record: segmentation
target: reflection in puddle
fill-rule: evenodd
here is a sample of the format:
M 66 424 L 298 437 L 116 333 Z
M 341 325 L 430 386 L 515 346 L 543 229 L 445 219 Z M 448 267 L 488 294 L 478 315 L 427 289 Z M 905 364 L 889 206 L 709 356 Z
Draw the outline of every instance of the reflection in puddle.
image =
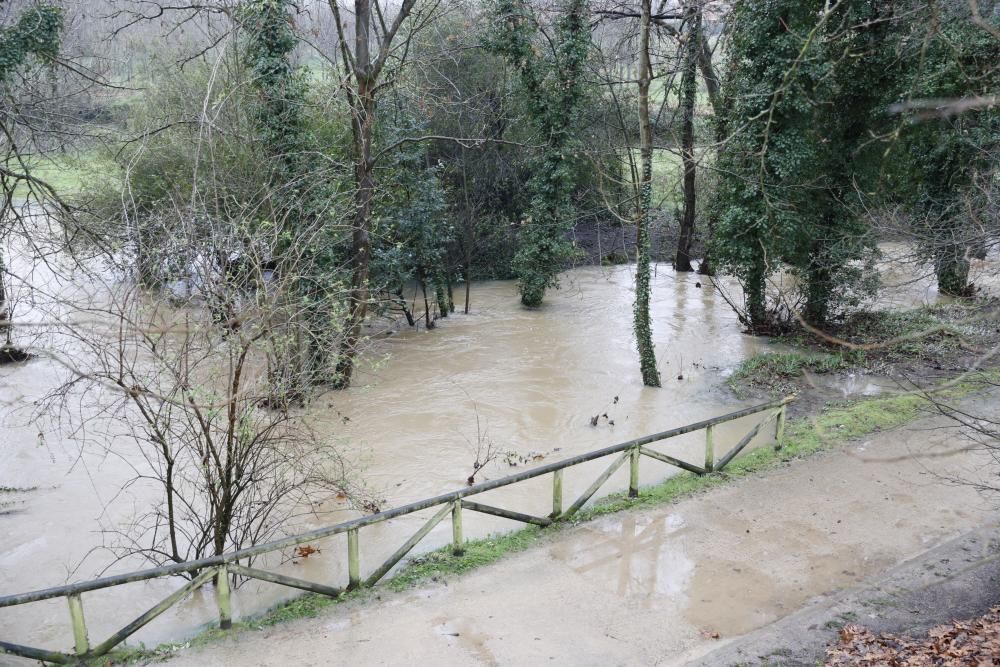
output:
M 552 547 L 551 552 L 554 557 L 567 563 L 573 570 L 594 582 L 602 582 L 620 596 L 636 601 L 645 608 L 656 608 L 662 604 L 676 605 L 685 595 L 695 564 L 686 554 L 682 543 L 677 538 L 686 526 L 686 520 L 676 513 L 663 516 L 628 516 L 605 520 L 585 531 L 582 537 L 564 541 Z
M 606 519 L 593 526 L 580 529 L 578 535 L 550 547 L 551 557 L 563 562 L 590 585 L 609 590 L 626 600 L 629 607 L 674 612 L 696 629 L 728 637 L 743 634 L 780 618 L 821 591 L 832 590 L 858 582 L 864 574 L 888 566 L 892 561 L 879 554 L 863 554 L 849 544 L 841 544 L 835 530 L 825 530 L 806 521 L 757 521 L 740 510 L 732 511 L 719 505 L 689 521 L 679 513 L 650 513 Z

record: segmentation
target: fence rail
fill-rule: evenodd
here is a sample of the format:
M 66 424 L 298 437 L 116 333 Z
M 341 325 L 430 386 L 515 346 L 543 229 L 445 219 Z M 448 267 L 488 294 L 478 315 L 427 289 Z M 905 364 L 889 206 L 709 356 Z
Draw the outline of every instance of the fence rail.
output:
M 63 664 L 106 654 L 165 611 L 211 580 L 215 581 L 220 628 L 232 627 L 229 576 L 241 576 L 333 597 L 353 588 L 374 586 L 447 516 L 451 515 L 453 552 L 460 555 L 464 542 L 462 524 L 463 509 L 529 524 L 547 526 L 571 516 L 581 509 L 621 466 L 629 462 L 629 497 L 639 495 L 639 463 L 642 456 L 700 475 L 721 471 L 774 419 L 775 423 L 775 446 L 780 447 L 783 442 L 786 408 L 793 398 L 789 397 L 603 448 L 374 514 L 221 555 L 14 595 L 0 596 L 0 608 L 9 607 L 62 597 L 67 600 L 74 641 L 74 654 L 29 647 L 0 640 L 0 653 Z M 125 584 L 181 574 L 191 575 L 191 580 L 97 646 L 90 646 L 81 594 Z M 283 550 L 343 533 L 347 534 L 348 558 L 348 582 L 345 589 L 239 564 L 261 555 Z M 362 582 L 359 553 L 361 528 L 438 506 L 440 510 Z M 545 518 L 470 501 L 465 498 L 549 474 L 553 476 L 552 513 Z M 567 509 L 563 510 L 563 473 L 565 469 L 615 454 L 619 454 L 609 466 Z M 647 445 L 702 430 L 706 433 L 704 466 L 699 466 L 652 449 Z M 760 413 L 768 413 L 721 458 L 715 458 L 715 426 Z

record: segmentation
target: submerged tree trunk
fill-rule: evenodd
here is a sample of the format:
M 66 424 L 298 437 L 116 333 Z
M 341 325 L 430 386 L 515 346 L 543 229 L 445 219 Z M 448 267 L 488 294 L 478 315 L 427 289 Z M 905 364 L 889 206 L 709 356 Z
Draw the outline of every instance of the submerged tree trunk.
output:
M 447 296 L 448 312 L 452 314 L 455 310 L 454 293 L 451 273 L 450 271 L 445 274 L 445 280 Z
M 465 288 L 465 293 L 464 314 L 469 314 L 471 301 L 471 272 L 468 259 L 464 270 Z
M 449 301 L 445 285 L 445 280 L 443 276 L 438 275 L 435 281 L 435 294 L 440 315 L 441 318 L 447 318 L 449 314 Z
M 642 9 L 640 38 L 639 109 L 641 169 L 637 223 L 636 299 L 634 305 L 634 328 L 640 360 L 640 368 L 644 385 L 652 387 L 660 387 L 660 379 L 656 364 L 655 350 L 652 340 L 650 316 L 650 262 L 649 213 L 651 205 L 652 157 L 653 140 L 649 109 L 649 90 L 652 78 L 652 69 L 650 61 L 650 44 L 651 0 L 641 0 Z
M 366 0 L 358 0 L 355 4 L 355 48 L 353 66 L 356 88 L 348 93 L 352 114 L 352 129 L 355 172 L 354 216 L 352 223 L 352 276 L 348 304 L 348 315 L 337 368 L 337 385 L 345 387 L 350 385 L 354 369 L 354 358 L 358 350 L 362 325 L 366 316 L 369 298 L 368 281 L 370 254 L 370 220 L 374 186 L 372 151 L 375 107 L 370 52 L 370 3 Z
M 722 146 L 726 136 L 725 110 L 721 92 L 721 82 L 712 63 L 712 52 L 705 32 L 701 29 L 700 34 L 701 47 L 700 52 L 700 65 L 708 96 L 714 114 L 715 136 L 717 146 Z M 710 254 L 711 241 L 714 237 L 716 225 L 716 214 L 710 210 L 707 217 L 707 236 L 708 242 L 705 243 L 704 256 L 698 268 L 698 272 L 703 275 L 714 275 Z
M 397 289 L 396 294 L 398 300 L 408 324 L 411 327 L 415 325 L 415 321 L 412 313 L 405 302 L 405 298 L 402 285 Z
M 746 307 L 746 318 L 744 322 L 749 328 L 751 333 L 760 333 L 765 331 L 767 323 L 766 298 L 766 273 L 763 260 L 758 258 L 749 272 L 744 286 Z
M 677 272 L 692 272 L 691 251 L 695 230 L 696 188 L 696 167 L 694 151 L 695 131 L 695 108 L 697 100 L 697 74 L 701 44 L 701 10 L 698 0 L 693 0 L 685 10 L 688 28 L 684 44 L 683 72 L 681 85 L 683 114 L 682 119 L 682 144 L 681 148 L 684 171 L 683 187 L 684 203 L 674 267 Z
M 351 383 L 354 366 L 354 357 L 358 350 L 362 325 L 366 316 L 369 301 L 370 227 L 371 206 L 374 193 L 373 165 L 371 160 L 372 130 L 374 103 L 369 90 L 364 90 L 367 99 L 361 106 L 361 113 L 355 119 L 356 133 L 355 150 L 357 155 L 355 204 L 356 210 L 352 226 L 352 276 L 348 308 L 348 318 L 337 370 L 338 385 L 347 386 Z
M 10 324 L 10 314 L 7 303 L 6 284 L 6 270 L 1 247 L 0 249 L 0 335 L 3 339 L 3 343 L 0 343 L 0 347 L 12 345 L 12 328 Z
M 829 318 L 833 284 L 831 272 L 833 261 L 824 251 L 824 247 L 815 249 L 806 273 L 806 301 L 803 314 L 805 321 L 814 326 L 824 326 Z
M 946 295 L 958 297 L 970 296 L 973 289 L 969 283 L 970 259 L 975 250 L 973 241 L 983 241 L 972 237 L 961 221 L 954 216 L 942 211 L 931 225 L 931 241 L 934 266 L 939 292 Z
M 369 279 L 371 248 L 371 214 L 375 191 L 373 144 L 376 118 L 376 92 L 379 87 L 379 77 L 388 58 L 393 40 L 412 10 L 416 0 L 402 0 L 396 18 L 388 26 L 376 3 L 375 7 L 380 29 L 372 33 L 372 0 L 354 0 L 354 46 L 352 54 L 346 38 L 346 25 L 341 16 L 338 1 L 328 3 L 334 15 L 346 75 L 343 87 L 350 108 L 355 169 L 354 217 L 352 223 L 352 274 L 346 319 L 334 385 L 342 388 L 350 385 L 354 368 L 354 361 L 361 339 L 361 329 L 367 313 L 370 296 Z M 377 48 L 377 56 L 372 51 L 373 43 Z
M 946 295 L 962 297 L 969 296 L 972 289 L 969 283 L 970 262 L 968 255 L 968 250 L 964 245 L 950 242 L 941 244 L 937 249 L 935 255 L 935 271 L 939 292 Z
M 433 329 L 435 325 L 431 317 L 430 310 L 430 303 L 427 292 L 426 281 L 421 278 L 420 283 L 425 309 L 425 326 L 427 330 Z

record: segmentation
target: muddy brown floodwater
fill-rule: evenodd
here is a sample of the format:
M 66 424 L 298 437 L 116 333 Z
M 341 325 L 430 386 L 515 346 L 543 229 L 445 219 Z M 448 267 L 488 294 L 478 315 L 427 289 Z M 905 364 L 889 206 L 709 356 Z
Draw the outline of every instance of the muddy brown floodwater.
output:
M 307 418 L 325 438 L 334 439 L 385 509 L 460 487 L 473 470 L 477 440 L 488 439 L 501 449 L 546 462 L 745 407 L 723 386 L 720 378 L 743 359 L 770 348 L 768 341 L 744 336 L 728 304 L 697 275 L 678 275 L 661 264 L 654 273 L 653 306 L 654 335 L 664 389 L 652 390 L 641 386 L 631 329 L 632 267 L 580 268 L 563 273 L 561 290 L 551 292 L 543 309 L 521 309 L 513 282 L 490 282 L 473 285 L 471 315 L 454 314 L 432 331 L 405 329 L 375 340 L 365 355 L 353 389 L 323 395 L 313 403 Z M 23 490 L 0 494 L 0 595 L 93 578 L 111 562 L 100 531 L 116 528 L 157 503 L 156 491 L 139 485 L 123 488 L 138 461 L 132 442 L 101 437 L 110 430 L 96 417 L 88 428 L 89 445 L 83 447 L 44 416 L 39 422 L 28 419 L 32 404 L 58 384 L 64 371 L 45 358 L 0 369 L 0 486 Z M 113 632 L 177 587 L 177 581 L 151 581 L 90 593 L 83 597 L 92 640 Z M 70 650 L 72 639 L 65 601 L 59 599 L 0 611 L 0 630 L 5 640 L 52 649 Z M 211 589 L 206 587 L 147 626 L 133 641 L 155 642 L 180 639 L 216 617 Z M 362 573 L 380 563 L 427 518 L 420 513 L 364 529 L 361 534 Z M 338 584 L 346 583 L 346 546 L 342 535 L 316 545 L 322 552 L 285 569 L 305 578 Z M 544 516 L 551 498 L 550 479 L 544 478 L 489 493 L 482 501 Z M 287 589 L 251 584 L 239 589 L 234 602 L 238 615 L 259 612 L 288 595 Z M 471 539 L 514 526 L 504 520 L 478 515 L 465 521 L 465 535 Z M 585 489 L 603 465 L 601 461 L 566 472 L 566 497 Z M 703 452 L 700 435 L 671 441 L 671 453 L 696 462 Z M 417 549 L 427 550 L 448 542 L 451 530 L 444 522 Z M 515 471 L 501 459 L 477 475 L 480 481 Z M 730 423 L 717 437 L 733 443 L 752 422 Z M 642 483 L 651 483 L 671 473 L 665 467 L 643 464 Z M 347 506 L 326 508 L 325 525 L 356 515 Z M 628 471 L 622 469 L 606 488 L 623 488 Z M 139 562 L 116 563 L 108 572 L 135 570 Z M 606 413 L 609 419 L 592 428 L 589 418 Z M 657 530 L 680 529 L 666 521 Z M 669 576 L 656 585 L 671 586 Z

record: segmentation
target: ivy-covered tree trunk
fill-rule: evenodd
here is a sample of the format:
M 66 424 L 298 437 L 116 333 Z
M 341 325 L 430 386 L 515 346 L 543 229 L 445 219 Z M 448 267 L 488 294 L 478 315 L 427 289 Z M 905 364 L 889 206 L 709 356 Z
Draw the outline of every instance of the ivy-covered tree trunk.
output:
M 640 67 L 638 86 L 639 96 L 640 151 L 641 169 L 637 223 L 637 246 L 636 297 L 634 305 L 634 328 L 640 360 L 640 368 L 644 386 L 659 387 L 660 381 L 652 338 L 650 315 L 650 251 L 649 218 L 652 196 L 652 154 L 653 140 L 649 109 L 649 92 L 652 76 L 650 53 L 651 0 L 641 0 Z
M 702 15 L 700 0 L 691 0 L 685 9 L 685 18 L 688 28 L 684 43 L 683 73 L 681 86 L 682 104 L 682 143 L 681 150 L 684 173 L 683 182 L 683 194 L 684 200 L 674 267 L 677 272 L 692 272 L 691 251 L 695 230 L 696 198 L 696 164 L 694 152 L 695 134 L 695 108 L 697 100 L 697 72 L 701 47 L 701 27 Z
M 805 272 L 806 282 L 806 302 L 804 308 L 803 316 L 806 322 L 818 326 L 826 325 L 830 312 L 829 306 L 835 287 L 832 272 L 838 260 L 830 255 L 823 243 L 816 243 L 810 255 L 810 260 Z
M 766 280 L 767 270 L 762 257 L 757 257 L 752 261 L 744 282 L 746 316 L 748 321 L 744 322 L 752 332 L 760 332 L 765 330 L 768 323 L 766 303 Z
M 239 17 L 246 34 L 241 50 L 243 64 L 250 73 L 259 101 L 254 110 L 256 135 L 253 140 L 262 146 L 268 158 L 268 187 L 273 194 L 267 199 L 270 209 L 261 215 L 266 221 L 279 221 L 279 231 L 293 237 L 296 229 L 306 223 L 315 210 L 315 194 L 304 194 L 311 189 L 302 185 L 310 169 L 305 157 L 305 124 L 303 109 L 306 93 L 303 80 L 297 73 L 290 58 L 299 41 L 290 21 L 291 0 L 249 0 L 240 7 Z M 302 255 L 297 251 L 288 253 L 284 247 L 276 259 L 278 274 L 296 276 L 295 287 L 282 294 L 283 307 L 296 315 L 271 336 L 272 374 L 270 404 L 287 406 L 290 401 L 304 401 L 311 384 L 319 382 L 328 372 L 330 337 L 325 316 L 320 305 L 327 301 L 319 292 L 324 270 L 316 255 Z M 231 301 L 214 305 L 222 314 L 220 322 L 229 322 L 236 307 Z M 256 257 L 255 249 L 248 247 L 240 254 Z M 255 266 L 249 275 L 263 273 L 263 266 Z
M 59 52 L 64 24 L 64 11 L 57 3 L 39 2 L 23 8 L 16 21 L 0 30 L 0 86 L 11 84 L 19 69 L 33 58 L 45 62 L 52 62 Z M 11 202 L 16 186 L 32 182 L 29 172 L 19 174 L 17 170 L 25 164 L 16 142 L 11 138 L 17 131 L 2 120 L 5 138 L 1 158 L 5 172 L 2 177 L 2 209 L 4 213 L 0 220 L 0 253 L 7 234 L 12 231 L 8 225 L 16 223 L 20 216 Z M 12 313 L 9 305 L 5 286 L 7 278 L 4 257 L 0 254 L 0 348 L 6 348 L 5 352 L 16 357 L 26 354 L 22 351 L 12 349 Z M 0 0 L 0 9 L 5 4 L 5 0 Z M 32 185 L 29 189 L 33 191 L 37 185 Z M 5 112 L 4 116 L 15 115 Z
M 952 239 L 945 238 L 936 241 L 934 264 L 939 292 L 946 295 L 963 297 L 968 295 L 972 290 L 969 283 L 970 262 L 968 256 L 969 248 L 964 244 L 957 243 Z
M 438 272 L 435 278 L 435 297 L 437 301 L 439 312 L 441 318 L 447 318 L 450 310 L 449 306 L 448 287 L 445 276 Z
M 805 319 L 818 326 L 869 294 L 872 283 L 863 267 L 874 253 L 874 241 L 856 203 L 859 191 L 877 175 L 882 151 L 870 138 L 884 108 L 879 97 L 887 86 L 889 52 L 885 47 L 894 5 L 889 1 L 825 3 L 820 0 L 775 0 L 764 4 L 746 0 L 736 3 L 730 18 L 729 66 L 725 97 L 730 133 L 720 151 L 718 163 L 718 230 L 712 241 L 713 257 L 720 267 L 740 279 L 745 288 L 746 312 L 740 314 L 755 332 L 766 331 L 772 325 L 767 320 L 765 281 L 768 275 L 786 266 L 801 278 L 796 288 L 806 301 Z
M 715 137 L 717 145 L 722 145 L 726 136 L 725 107 L 721 90 L 721 83 L 712 61 L 712 51 L 703 29 L 700 36 L 701 43 L 699 64 L 706 87 L 707 92 L 714 116 Z M 717 212 L 714 206 L 708 210 L 707 220 L 707 234 L 709 242 L 705 244 L 704 256 L 698 268 L 699 275 L 714 275 L 714 266 L 711 260 L 711 239 L 714 238 L 717 224 Z
M 518 240 L 519 247 L 511 267 L 517 277 L 522 304 L 528 307 L 540 307 L 546 289 L 558 286 L 558 275 L 571 256 L 572 248 L 566 237 L 574 218 L 575 160 L 579 139 L 571 134 L 585 99 L 585 68 L 590 42 L 589 3 L 585 0 L 562 0 L 562 10 L 556 23 L 555 36 L 545 41 L 552 54 L 543 56 L 542 51 L 534 42 L 539 33 L 530 5 L 524 0 L 499 0 L 497 4 L 498 34 L 494 46 L 518 71 L 528 105 L 529 115 L 546 146 L 529 185 L 532 196 L 529 214 L 522 222 Z

